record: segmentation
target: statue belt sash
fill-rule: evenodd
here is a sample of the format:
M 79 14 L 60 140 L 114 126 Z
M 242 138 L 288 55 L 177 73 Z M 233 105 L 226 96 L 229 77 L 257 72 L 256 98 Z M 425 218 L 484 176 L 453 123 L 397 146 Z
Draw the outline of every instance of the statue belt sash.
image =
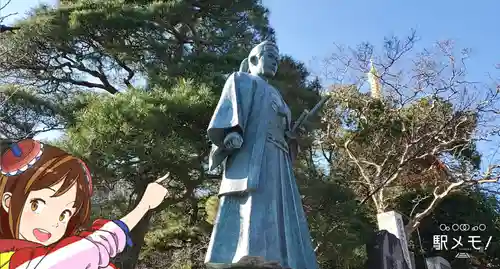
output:
M 280 149 L 286 152 L 287 153 L 289 153 L 289 148 L 287 143 L 284 138 L 284 137 L 281 139 L 276 139 L 272 134 L 268 134 L 267 139 L 267 141 L 275 145 Z

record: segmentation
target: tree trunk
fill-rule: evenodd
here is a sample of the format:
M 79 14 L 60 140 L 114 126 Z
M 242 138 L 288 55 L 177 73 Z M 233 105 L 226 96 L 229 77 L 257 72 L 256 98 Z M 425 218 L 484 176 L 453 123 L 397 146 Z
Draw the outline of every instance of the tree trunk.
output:
M 133 243 L 133 247 L 129 247 L 126 251 L 121 254 L 119 258 L 118 264 L 117 264 L 120 269 L 133 269 L 136 267 L 141 249 L 144 244 L 145 240 L 145 236 L 148 231 L 150 226 L 150 222 L 153 212 L 149 212 L 144 217 L 131 232 L 131 236 Z

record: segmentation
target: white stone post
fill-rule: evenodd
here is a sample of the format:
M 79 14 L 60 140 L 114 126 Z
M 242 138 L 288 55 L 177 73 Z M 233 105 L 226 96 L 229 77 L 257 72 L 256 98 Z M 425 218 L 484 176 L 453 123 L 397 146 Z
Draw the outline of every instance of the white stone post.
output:
M 451 266 L 449 262 L 445 259 L 439 256 L 434 257 L 426 258 L 425 261 L 427 265 L 428 269 L 451 269 Z
M 409 251 L 410 259 L 411 261 L 410 268 L 416 269 L 415 260 L 415 256 L 414 252 Z
M 378 214 L 377 217 L 378 226 L 379 230 L 386 230 L 396 236 L 400 240 L 405 261 L 410 268 L 410 269 L 414 269 L 411 261 L 404 224 L 401 214 L 395 211 L 391 211 Z

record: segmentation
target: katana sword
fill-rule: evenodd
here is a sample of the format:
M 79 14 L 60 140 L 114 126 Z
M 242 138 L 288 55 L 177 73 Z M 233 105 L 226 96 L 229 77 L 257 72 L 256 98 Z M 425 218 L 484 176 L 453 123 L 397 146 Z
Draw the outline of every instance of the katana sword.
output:
M 311 111 L 305 109 L 300 116 L 295 122 L 292 128 L 291 132 L 294 133 L 311 118 L 315 116 L 322 108 L 325 104 L 331 97 L 331 95 L 324 95 L 321 99 L 314 107 Z

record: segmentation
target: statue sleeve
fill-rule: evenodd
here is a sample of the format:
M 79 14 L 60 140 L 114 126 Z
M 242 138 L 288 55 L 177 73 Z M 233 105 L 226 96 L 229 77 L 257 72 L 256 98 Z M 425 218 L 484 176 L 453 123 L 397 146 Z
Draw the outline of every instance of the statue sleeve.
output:
M 256 82 L 247 74 L 242 72 L 238 72 L 232 74 L 227 80 L 218 103 L 214 112 L 207 131 L 209 140 L 213 143 L 209 159 L 209 170 L 214 169 L 222 163 L 233 151 L 224 148 L 223 142 L 226 135 L 231 132 L 239 132 L 242 137 L 245 138 L 245 132 L 250 111 L 251 111 L 256 87 Z
M 245 128 L 249 113 L 251 109 L 253 97 L 252 80 L 247 74 L 239 72 L 233 74 L 227 79 L 218 103 L 213 115 L 207 131 L 209 140 L 217 147 L 222 148 L 224 139 L 227 134 L 231 132 L 237 131 L 244 137 Z

